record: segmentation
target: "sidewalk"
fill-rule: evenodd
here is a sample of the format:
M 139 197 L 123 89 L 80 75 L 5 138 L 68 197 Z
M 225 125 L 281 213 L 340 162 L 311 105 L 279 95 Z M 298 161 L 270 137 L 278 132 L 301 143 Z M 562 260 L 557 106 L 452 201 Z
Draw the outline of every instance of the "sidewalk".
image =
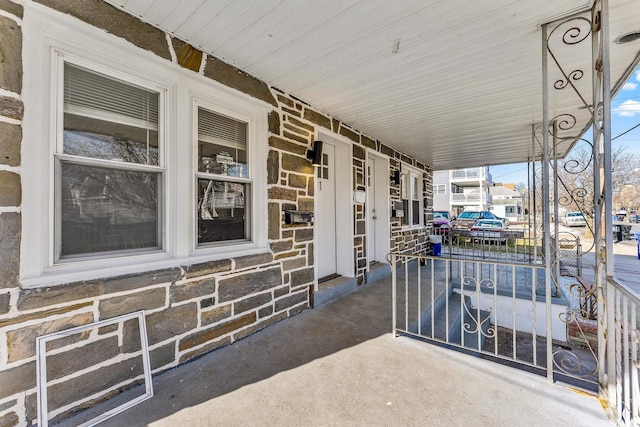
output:
M 614 244 L 613 248 L 614 256 L 614 274 L 617 279 L 635 292 L 640 296 L 640 260 L 637 255 L 637 245 L 636 240 L 626 240 Z M 588 280 L 593 281 L 594 274 L 595 256 L 593 251 L 583 255 L 583 276 Z M 592 245 L 592 241 L 583 238 L 583 248 L 588 248 Z
M 391 335 L 391 300 L 390 277 L 361 287 L 357 291 L 317 309 L 308 310 L 240 341 L 154 378 L 155 397 L 105 422 L 100 426 L 344 426 L 607 426 L 608 422 L 596 397 L 551 384 L 542 377 L 404 337 L 396 338 Z

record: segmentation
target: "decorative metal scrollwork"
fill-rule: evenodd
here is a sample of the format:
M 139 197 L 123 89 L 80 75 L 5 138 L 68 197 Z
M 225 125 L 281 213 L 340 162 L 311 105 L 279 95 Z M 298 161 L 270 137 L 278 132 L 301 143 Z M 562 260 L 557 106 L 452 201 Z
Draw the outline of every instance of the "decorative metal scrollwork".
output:
M 591 369 L 587 368 L 582 359 L 572 351 L 565 349 L 560 349 L 560 350 L 553 352 L 553 364 L 562 372 L 578 378 L 591 378 L 595 377 L 598 371 L 598 364 L 596 359 L 595 362 L 595 367 Z
M 556 122 L 559 130 L 564 131 L 570 130 L 576 125 L 577 121 L 575 115 L 564 113 L 566 114 L 561 114 L 554 117 L 551 121 L 551 123 Z
M 588 194 L 587 190 L 583 188 L 576 188 L 570 191 L 567 187 L 568 195 L 560 196 L 558 201 L 559 205 L 564 206 L 569 206 L 573 204 L 580 206 L 584 204 L 585 198 Z
M 580 80 L 584 75 L 583 71 L 579 69 L 577 69 L 568 74 L 567 80 L 559 79 L 554 83 L 554 88 L 558 90 L 563 89 L 569 84 L 569 79 L 576 81 Z
M 584 71 L 580 69 L 575 69 L 571 71 L 567 71 L 561 64 L 556 54 L 552 48 L 552 41 L 556 36 L 558 32 L 563 32 L 561 38 L 563 44 L 567 46 L 574 46 L 579 44 L 588 39 L 592 32 L 592 23 L 590 19 L 583 17 L 573 17 L 558 24 L 549 34 L 547 38 L 547 51 L 556 65 L 562 76 L 562 78 L 555 81 L 554 86 L 555 90 L 560 90 L 571 87 L 581 101 L 584 107 L 593 112 L 593 107 L 582 95 L 574 83 L 580 80 L 584 75 Z
M 581 318 L 585 319 L 594 320 L 597 318 L 597 289 L 594 285 L 589 289 L 581 283 L 576 283 L 569 286 L 569 291 L 579 299 L 580 310 L 573 314 L 579 314 Z
M 580 141 L 588 144 L 591 148 L 590 152 L 590 156 L 582 167 L 580 164 L 581 163 L 574 159 L 567 160 L 564 164 L 563 167 L 565 171 L 571 174 L 580 174 L 586 170 L 587 168 L 591 166 L 594 157 L 593 152 L 593 144 L 588 140 L 581 138 Z
M 581 21 L 587 25 L 587 31 L 584 31 L 584 29 L 576 25 L 566 30 L 563 35 L 562 39 L 565 44 L 570 45 L 574 45 L 580 43 L 585 40 L 590 36 L 591 32 L 591 22 L 588 18 L 578 17 L 565 21 L 564 23 L 572 22 Z M 563 22 L 552 31 L 552 34 L 556 29 L 561 27 Z M 551 33 L 548 37 L 551 38 Z
M 478 333 L 485 337 L 490 338 L 496 337 L 497 332 L 495 326 L 490 323 L 491 316 L 487 315 L 483 319 L 482 312 L 479 310 L 470 308 L 466 303 L 462 303 L 465 313 L 463 327 L 464 331 L 471 334 Z M 463 279 L 463 284 L 475 288 L 474 294 L 478 299 L 482 297 L 482 291 L 481 289 L 483 285 L 488 289 L 493 289 L 497 286 L 494 280 L 487 278 L 477 280 L 469 276 L 465 276 Z M 485 333 L 483 328 L 485 324 L 489 325 Z M 474 323 L 472 324 L 466 320 L 470 319 Z M 461 296 L 464 300 L 464 291 Z
M 553 361 L 554 365 L 559 371 L 577 378 L 592 379 L 596 376 L 599 369 L 599 363 L 597 358 L 588 338 L 578 320 L 584 319 L 584 314 L 582 309 L 578 310 L 569 310 L 559 316 L 561 321 L 568 325 L 573 323 L 578 330 L 581 339 L 585 344 L 590 357 L 587 360 L 584 355 L 580 356 L 576 352 L 565 348 L 561 348 L 553 352 Z M 593 362 L 593 367 L 587 366 L 587 362 Z

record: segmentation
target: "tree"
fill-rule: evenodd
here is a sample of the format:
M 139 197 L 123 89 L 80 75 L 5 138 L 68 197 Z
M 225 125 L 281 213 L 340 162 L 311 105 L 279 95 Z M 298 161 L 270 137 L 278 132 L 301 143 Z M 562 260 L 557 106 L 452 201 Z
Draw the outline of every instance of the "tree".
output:
M 617 192 L 616 190 L 613 195 L 613 202 L 616 207 L 620 209 L 624 210 L 628 212 L 633 211 L 637 211 L 640 207 L 640 185 L 624 185 L 619 188 Z
M 565 159 L 558 162 L 559 204 L 569 210 L 581 211 L 588 217 L 593 216 L 594 190 L 594 183 L 592 150 L 590 144 L 584 144 L 574 148 Z M 626 152 L 623 146 L 612 150 L 612 172 L 611 177 L 603 177 L 604 180 L 610 182 L 614 192 L 620 193 L 625 186 L 636 186 L 640 184 L 640 155 Z M 637 204 L 637 200 L 626 200 L 619 207 L 628 207 L 631 202 Z

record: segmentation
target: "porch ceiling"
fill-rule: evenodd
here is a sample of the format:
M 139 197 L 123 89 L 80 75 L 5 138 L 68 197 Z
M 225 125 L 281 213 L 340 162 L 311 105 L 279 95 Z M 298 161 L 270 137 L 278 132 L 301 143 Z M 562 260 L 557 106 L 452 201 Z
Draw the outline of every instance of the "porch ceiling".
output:
M 531 153 L 531 125 L 542 121 L 541 24 L 589 7 L 592 1 L 578 0 L 475 1 L 455 0 L 244 0 L 105 0 L 307 102 L 365 133 L 434 166 L 436 170 L 527 161 Z M 624 33 L 640 29 L 640 0 L 610 0 L 611 40 Z M 577 136 L 587 123 L 588 115 L 573 91 L 552 89 L 551 114 L 571 113 L 579 120 L 572 132 Z M 640 44 L 639 40 L 623 45 L 611 43 L 612 90 L 638 58 Z M 585 91 L 590 89 L 590 44 L 588 39 L 583 47 L 564 49 L 560 56 L 568 72 L 579 69 L 586 72 L 580 83 Z M 560 150 L 562 155 L 572 144 L 566 143 Z M 399 40 L 399 50 L 394 54 L 394 46 Z M 555 82 L 557 74 L 552 74 L 551 83 Z

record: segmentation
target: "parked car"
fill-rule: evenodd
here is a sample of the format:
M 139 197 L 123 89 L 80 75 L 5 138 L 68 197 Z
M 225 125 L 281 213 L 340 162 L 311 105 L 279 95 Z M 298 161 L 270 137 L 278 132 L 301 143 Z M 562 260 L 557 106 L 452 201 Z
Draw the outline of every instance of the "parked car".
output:
M 636 214 L 632 214 L 629 219 L 630 222 L 636 223 L 640 223 L 640 215 Z
M 580 226 L 586 226 L 586 220 L 581 212 L 567 212 L 562 218 L 562 224 L 567 227 Z
M 480 219 L 474 223 L 470 230 L 470 235 L 473 240 L 502 242 L 506 240 L 506 237 L 503 232 L 507 230 L 507 227 L 501 219 Z
M 465 211 L 459 215 L 456 220 L 452 221 L 452 225 L 453 229 L 471 229 L 475 222 L 480 219 L 498 219 L 492 212 L 488 211 Z
M 505 226 L 507 226 L 509 225 L 509 221 L 508 218 L 504 217 L 501 217 L 494 214 L 496 218 L 497 219 L 501 220 Z
M 432 222 L 435 234 L 447 234 L 452 227 L 451 222 L 454 217 L 451 212 L 445 211 L 433 211 L 433 218 Z

